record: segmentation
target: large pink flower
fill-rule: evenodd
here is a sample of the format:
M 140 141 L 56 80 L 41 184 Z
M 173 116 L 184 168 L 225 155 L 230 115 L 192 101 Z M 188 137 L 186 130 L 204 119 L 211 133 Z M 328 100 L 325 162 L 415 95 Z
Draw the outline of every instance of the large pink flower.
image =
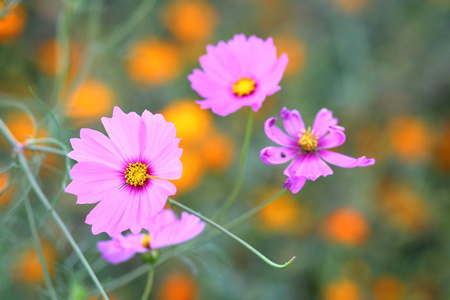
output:
M 121 263 L 131 258 L 137 253 L 143 253 L 153 249 L 158 249 L 164 247 L 181 243 L 193 238 L 203 231 L 205 223 L 201 222 L 199 218 L 193 215 L 183 212 L 179 220 L 171 210 L 163 210 L 154 217 L 151 221 L 152 225 L 148 233 L 120 235 L 114 236 L 112 240 L 98 242 L 97 247 L 104 259 L 113 264 Z
M 73 180 L 66 188 L 66 192 L 77 195 L 77 204 L 89 204 L 99 202 L 86 217 L 86 223 L 91 224 L 93 234 L 104 232 L 114 235 L 129 229 L 134 233 L 138 233 L 144 228 L 148 229 L 150 225 L 150 219 L 163 209 L 168 197 L 175 194 L 177 188 L 167 179 L 180 179 L 182 171 L 182 165 L 180 159 L 183 150 L 178 147 L 180 138 L 176 138 L 176 130 L 174 124 L 167 122 L 161 114 L 154 115 L 147 110 L 140 116 L 133 112 L 126 114 L 118 107 L 114 107 L 112 118 L 102 118 L 102 122 L 108 134 L 109 138 L 97 131 L 89 129 L 81 129 L 79 138 L 70 139 L 73 149 L 67 156 L 77 161 L 70 173 Z
M 280 113 L 287 134 L 280 129 L 275 125 L 276 119 L 275 117 L 268 119 L 265 123 L 265 134 L 273 141 L 283 147 L 267 147 L 261 150 L 260 156 L 263 162 L 267 164 L 281 164 L 293 159 L 289 166 L 284 170 L 284 174 L 288 177 L 284 187 L 296 193 L 302 188 L 306 180 L 316 180 L 318 177 L 333 174 L 332 170 L 324 161 L 344 168 L 363 167 L 375 164 L 375 159 L 368 159 L 364 156 L 355 159 L 329 150 L 328 149 L 340 146 L 344 143 L 346 138 L 343 127 L 337 125 L 338 120 L 332 116 L 332 112 L 324 108 L 320 110 L 315 119 L 312 127 L 306 128 L 300 114 L 297 110 L 290 111 L 283 107 Z
M 273 44 L 273 39 L 269 38 L 265 41 L 252 35 L 247 40 L 244 34 L 239 34 L 227 43 L 220 41 L 216 47 L 211 45 L 207 45 L 207 54 L 200 57 L 200 64 L 203 70 L 195 69 L 192 74 L 188 76 L 194 90 L 206 99 L 202 101 L 197 101 L 203 109 L 211 108 L 214 113 L 225 116 L 236 111 L 244 106 L 251 106 L 254 111 L 258 110 L 267 96 L 271 95 L 280 90 L 279 84 L 288 61 L 287 54 L 282 54 L 278 60 L 276 48 Z

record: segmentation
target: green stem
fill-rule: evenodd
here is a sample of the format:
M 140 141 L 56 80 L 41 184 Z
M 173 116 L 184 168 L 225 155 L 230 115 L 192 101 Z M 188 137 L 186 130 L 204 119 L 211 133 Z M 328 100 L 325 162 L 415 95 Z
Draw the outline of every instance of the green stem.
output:
M 41 266 L 43 270 L 43 273 L 46 285 L 50 295 L 51 299 L 56 300 L 58 299 L 54 288 L 51 279 L 43 254 L 36 227 L 36 223 L 33 214 L 30 202 L 28 198 L 25 201 L 25 207 L 30 229 L 35 246 Z
M 152 288 L 154 273 L 154 267 L 151 265 L 149 266 L 148 275 L 144 292 L 141 298 L 141 300 L 146 300 L 148 299 Z
M 39 151 L 47 152 L 57 154 L 65 157 L 67 154 L 67 153 L 61 150 L 50 147 L 41 146 L 28 144 L 24 146 L 24 149 Z
M 206 223 L 219 230 L 230 237 L 238 242 L 248 249 L 260 258 L 269 265 L 276 268 L 283 268 L 287 267 L 292 263 L 295 258 L 295 256 L 290 259 L 289 261 L 284 264 L 277 264 L 273 262 L 262 254 L 260 252 L 244 241 L 221 226 L 209 219 L 196 212 L 182 204 L 174 200 L 169 198 L 168 201 L 173 204 L 190 213 L 198 217 Z
M 112 32 L 112 33 L 105 43 L 106 47 L 114 47 L 131 34 L 142 21 L 146 18 L 153 7 L 156 1 L 157 0 L 142 0 L 140 4 L 134 11 L 126 23 L 123 23 L 123 25 Z
M 22 149 L 13 136 L 2 120 L 0 118 L 0 132 L 5 138 L 8 143 L 13 147 L 14 151 L 18 158 L 19 164 L 22 168 L 22 169 L 32 188 L 46 209 L 50 212 L 52 216 L 59 226 L 77 254 L 80 260 L 88 272 L 94 283 L 97 287 L 105 300 L 109 300 L 109 299 L 101 284 L 78 246 L 76 242 L 73 238 L 65 224 L 61 219 L 50 203 L 41 189 L 34 176 L 29 166 Z
M 70 26 L 73 10 L 72 4 L 69 2 L 63 5 L 63 8 L 57 24 L 57 39 L 59 44 L 61 48 L 61 52 L 58 57 L 58 62 L 57 67 L 59 72 L 56 78 L 53 90 L 53 103 L 58 106 L 60 105 L 60 98 L 62 90 L 69 73 L 70 63 Z
M 130 272 L 129 272 L 122 276 L 118 278 L 111 281 L 105 285 L 105 290 L 109 292 L 122 286 L 129 283 L 130 282 L 141 276 L 146 272 L 148 271 L 148 267 L 147 265 L 143 265 L 139 267 Z M 98 292 L 90 292 L 86 297 L 90 297 L 96 294 Z
M 94 63 L 95 59 L 98 54 L 100 49 L 98 36 L 100 31 L 100 22 L 101 18 L 99 15 L 102 9 L 102 0 L 95 0 L 90 3 L 88 21 L 88 38 L 87 36 L 88 45 L 86 48 L 84 57 L 82 65 L 79 71 L 69 87 L 67 95 L 71 95 L 74 91 L 78 89 L 81 84 L 85 81 L 89 74 L 91 70 Z
M 235 219 L 224 226 L 228 229 L 231 229 L 245 221 L 260 211 L 266 206 L 286 192 L 287 190 L 283 188 L 274 195 L 262 203 L 245 213 Z
M 246 160 L 252 132 L 253 124 L 253 110 L 249 108 L 249 114 L 246 131 L 242 148 L 238 169 L 238 173 L 234 187 L 228 198 L 224 203 L 214 218 L 215 221 L 219 221 L 223 215 L 235 201 L 241 186 L 245 168 L 245 164 Z
M 4 137 L 6 141 L 12 148 L 16 148 L 19 147 L 20 143 L 19 143 L 6 125 L 3 121 L 4 120 L 0 119 L 0 132 L 2 132 Z

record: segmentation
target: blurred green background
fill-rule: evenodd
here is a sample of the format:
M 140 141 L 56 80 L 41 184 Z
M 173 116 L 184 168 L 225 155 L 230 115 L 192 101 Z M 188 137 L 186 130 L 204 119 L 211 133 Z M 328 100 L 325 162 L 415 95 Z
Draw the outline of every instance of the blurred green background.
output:
M 175 123 L 183 149 L 183 177 L 175 183 L 178 189 L 175 199 L 211 218 L 227 197 L 234 183 L 248 110 L 243 109 L 224 118 L 200 109 L 194 101 L 201 98 L 191 88 L 186 76 L 199 67 L 198 58 L 206 52 L 206 45 L 228 40 L 238 33 L 266 38 L 273 37 L 278 54 L 287 53 L 289 62 L 278 93 L 267 98 L 262 108 L 255 115 L 255 124 L 247 162 L 243 187 L 235 204 L 222 221 L 226 223 L 276 193 L 284 183 L 283 166 L 267 166 L 259 160 L 259 150 L 273 143 L 264 135 L 263 124 L 268 117 L 277 116 L 282 107 L 299 110 L 307 124 L 312 124 L 315 114 L 323 107 L 332 110 L 346 130 L 347 140 L 338 152 L 355 157 L 364 156 L 376 158 L 376 164 L 367 168 L 345 169 L 333 167 L 334 175 L 308 182 L 297 195 L 286 193 L 250 220 L 232 231 L 276 262 L 283 263 L 295 255 L 298 259 L 286 270 L 273 269 L 237 243 L 222 235 L 207 242 L 202 238 L 163 251 L 164 262 L 156 270 L 152 299 L 171 300 L 209 299 L 242 299 L 407 300 L 450 299 L 450 185 L 450 2 L 446 0 L 328 0 L 300 1 L 288 0 L 172 1 L 64 0 L 4 1 L 0 1 L 0 117 L 20 142 L 36 138 L 52 138 L 69 147 L 69 138 L 79 137 L 79 128 L 88 127 L 103 131 L 99 117 L 112 115 L 112 106 L 118 105 L 125 111 L 163 113 L 167 120 Z M 51 277 L 61 299 L 97 299 L 95 287 L 64 236 L 37 199 L 20 171 L 7 143 L 0 136 L 0 299 L 49 299 L 33 244 L 24 206 L 24 198 L 30 198 Z M 27 157 L 44 191 L 60 214 L 105 287 L 143 265 L 139 257 L 117 266 L 107 265 L 96 250 L 96 241 L 108 239 L 105 233 L 94 237 L 83 219 L 93 206 L 75 204 L 76 198 L 62 191 L 68 181 L 68 168 L 63 157 L 51 153 L 28 151 Z M 112 299 L 136 299 L 142 294 L 145 275 L 111 291 Z

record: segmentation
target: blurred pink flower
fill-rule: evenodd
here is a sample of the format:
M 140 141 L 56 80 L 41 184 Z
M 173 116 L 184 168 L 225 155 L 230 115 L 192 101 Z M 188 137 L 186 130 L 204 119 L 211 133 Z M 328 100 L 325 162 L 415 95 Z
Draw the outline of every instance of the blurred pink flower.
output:
M 114 236 L 112 240 L 98 242 L 97 247 L 104 259 L 113 264 L 117 264 L 125 261 L 131 258 L 137 253 L 143 253 L 147 251 L 181 243 L 191 239 L 201 233 L 206 223 L 201 222 L 199 218 L 193 215 L 183 212 L 179 220 L 171 210 L 163 210 L 150 220 L 151 224 L 148 234 L 128 234 L 124 236 L 121 234 Z
M 343 127 L 337 125 L 338 121 L 337 118 L 333 118 L 332 112 L 324 108 L 319 111 L 315 118 L 313 126 L 306 128 L 300 114 L 297 110 L 290 111 L 283 107 L 280 113 L 283 123 L 285 129 L 288 134 L 285 133 L 275 125 L 276 117 L 270 118 L 265 122 L 265 132 L 269 139 L 283 147 L 267 147 L 261 150 L 260 156 L 262 161 L 267 164 L 281 164 L 293 159 L 289 166 L 283 172 L 288 178 L 285 183 L 284 187 L 296 193 L 302 188 L 306 180 L 315 180 L 319 177 L 333 174 L 332 170 L 324 161 L 344 168 L 363 167 L 375 164 L 375 159 L 368 159 L 364 156 L 355 159 L 326 149 L 337 147 L 343 144 L 346 138 Z
M 168 197 L 175 194 L 177 188 L 167 179 L 177 179 L 181 177 L 182 169 L 182 164 L 180 160 L 182 149 L 178 147 L 180 138 L 176 138 L 176 130 L 174 124 L 165 121 L 164 117 L 158 113 L 154 115 L 145 109 L 141 117 L 134 112 L 125 114 L 119 107 L 115 107 L 112 118 L 102 118 L 102 122 L 110 138 L 97 131 L 85 128 L 80 130 L 80 138 L 71 139 L 73 150 L 67 155 L 78 162 L 74 166 L 70 172 L 73 181 L 67 186 L 66 191 L 77 196 L 77 204 L 90 204 L 99 202 L 86 217 L 86 223 L 92 225 L 92 234 L 106 232 L 112 236 L 129 229 L 134 233 L 139 233 L 143 228 L 148 229 L 150 225 L 150 219 L 163 209 Z
M 216 47 L 211 45 L 207 45 L 207 54 L 200 57 L 200 64 L 203 70 L 195 69 L 192 74 L 188 76 L 193 89 L 206 99 L 202 101 L 197 101 L 203 109 L 211 108 L 214 113 L 225 116 L 236 111 L 244 106 L 251 106 L 254 111 L 258 110 L 267 96 L 273 94 L 281 89 L 278 85 L 288 62 L 287 54 L 282 54 L 278 60 L 276 48 L 271 37 L 265 41 L 255 36 L 250 36 L 247 40 L 244 34 L 239 34 L 227 43 L 220 41 Z

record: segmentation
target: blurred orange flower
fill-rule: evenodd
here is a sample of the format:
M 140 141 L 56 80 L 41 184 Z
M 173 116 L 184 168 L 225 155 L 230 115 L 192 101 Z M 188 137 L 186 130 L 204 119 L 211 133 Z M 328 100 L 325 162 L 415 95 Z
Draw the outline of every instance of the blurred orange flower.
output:
M 39 284 L 44 282 L 44 274 L 36 251 L 33 247 L 27 249 L 20 253 L 17 260 L 13 264 L 13 272 L 18 280 L 23 283 L 34 284 Z M 55 249 L 51 243 L 43 241 L 41 241 L 41 246 L 44 259 L 45 259 L 47 268 L 50 276 L 53 276 L 55 272 L 54 264 L 57 259 L 57 254 Z
M 201 155 L 205 165 L 207 168 L 215 172 L 221 172 L 230 166 L 233 160 L 235 148 L 233 140 L 228 136 L 224 134 L 214 130 L 209 135 L 201 144 Z
M 389 143 L 391 151 L 400 158 L 403 162 L 415 162 L 424 159 L 431 153 L 433 142 L 433 137 L 430 133 L 430 130 L 422 120 L 414 116 L 409 116 L 405 115 L 394 118 L 388 123 L 387 128 Z
M 10 182 L 11 178 L 10 177 L 10 173 L 7 171 L 0 174 L 0 207 L 5 206 L 9 203 L 12 197 L 13 193 L 13 187 Z
M 153 38 L 147 38 L 136 43 L 131 47 L 129 56 L 126 62 L 126 67 L 129 75 L 132 80 L 140 84 L 147 84 L 162 85 L 176 78 L 179 74 L 181 70 L 181 58 L 177 46 L 169 42 Z
M 437 167 L 442 170 L 446 171 L 450 171 L 450 123 L 448 123 L 443 129 L 441 134 L 439 138 L 439 141 L 436 147 L 434 154 L 434 160 Z
M 356 283 L 348 279 L 341 279 L 341 280 L 329 284 L 325 286 L 323 290 L 323 294 L 324 300 L 357 300 L 361 299 L 360 294 L 360 289 Z
M 45 129 L 41 128 L 36 128 L 32 121 L 31 117 L 24 113 L 11 113 L 6 116 L 4 122 L 14 136 L 18 142 L 23 143 L 30 139 L 37 138 L 44 138 L 48 135 Z M 4 144 L 3 139 L 0 139 Z
M 177 188 L 177 195 L 180 195 L 194 189 L 198 186 L 203 175 L 205 171 L 205 167 L 202 156 L 198 151 L 187 149 L 183 149 L 183 153 L 181 159 L 183 166 L 183 172 L 181 178 L 173 181 L 173 182 Z
M 375 300 L 400 300 L 405 298 L 405 287 L 403 283 L 397 278 L 393 276 L 389 275 L 385 275 L 378 278 L 373 284 L 373 296 Z
M 205 139 L 210 132 L 212 127 L 212 117 L 209 112 L 200 108 L 198 104 L 191 100 L 179 100 L 173 102 L 162 111 L 161 113 L 167 121 L 175 124 L 177 132 L 177 137 L 182 138 L 181 145 L 191 145 Z
M 54 76 L 58 75 L 61 71 L 62 67 L 58 65 L 59 56 L 62 55 L 62 48 L 58 41 L 51 39 L 46 40 L 39 45 L 36 51 L 36 64 L 38 69 L 43 73 L 50 76 Z M 82 53 L 81 48 L 76 42 L 71 42 L 69 51 L 70 55 L 69 76 L 72 76 L 76 74 L 80 66 L 82 58 Z
M 429 212 L 422 198 L 416 194 L 413 187 L 405 183 L 398 182 L 387 185 L 381 185 L 380 202 L 380 207 L 383 212 L 387 214 L 387 220 L 396 225 L 408 231 L 415 232 L 423 230 L 428 226 L 430 218 Z
M 335 4 L 336 5 L 343 11 L 350 14 L 355 13 L 356 13 L 362 9 L 366 4 L 366 0 L 334 0 Z
M 218 14 L 214 7 L 204 1 L 190 1 L 182 0 L 173 2 L 167 7 L 163 15 L 163 23 L 168 30 L 181 42 L 194 42 L 203 41 L 209 38 L 212 34 L 215 28 L 215 26 L 218 20 Z
M 26 11 L 23 5 L 19 4 L 12 4 L 7 8 L 8 12 L 4 16 L 0 17 L 0 43 L 8 43 L 18 36 L 24 31 L 26 24 L 27 16 Z M 2 13 L 5 8 L 3 0 L 0 4 L 0 13 Z
M 162 282 L 159 287 L 157 295 L 157 300 L 193 300 L 198 299 L 198 290 L 196 281 L 193 277 L 184 273 L 180 273 L 176 272 L 168 275 Z
M 359 245 L 366 241 L 370 233 L 370 229 L 364 216 L 359 212 L 350 208 L 340 208 L 331 213 L 324 221 L 322 227 L 323 233 L 326 238 L 332 241 L 353 246 Z
M 66 114 L 78 124 L 85 124 L 95 120 L 98 121 L 102 116 L 109 115 L 115 102 L 115 96 L 111 88 L 104 83 L 98 80 L 90 78 L 85 81 L 82 85 L 67 98 L 66 109 Z
M 297 233 L 303 229 L 304 229 L 304 223 L 306 216 L 302 208 L 294 198 L 289 194 L 285 193 L 266 206 L 257 214 L 258 220 L 265 230 L 276 232 L 293 233 Z M 269 189 L 264 194 L 264 201 L 274 194 L 279 190 L 275 189 Z
M 274 37 L 274 43 L 277 48 L 277 54 L 280 55 L 283 53 L 286 53 L 289 59 L 289 62 L 287 66 L 284 75 L 294 75 L 300 72 L 303 68 L 305 61 L 305 56 L 306 54 L 305 47 L 301 40 L 295 37 L 287 35 L 283 35 Z

